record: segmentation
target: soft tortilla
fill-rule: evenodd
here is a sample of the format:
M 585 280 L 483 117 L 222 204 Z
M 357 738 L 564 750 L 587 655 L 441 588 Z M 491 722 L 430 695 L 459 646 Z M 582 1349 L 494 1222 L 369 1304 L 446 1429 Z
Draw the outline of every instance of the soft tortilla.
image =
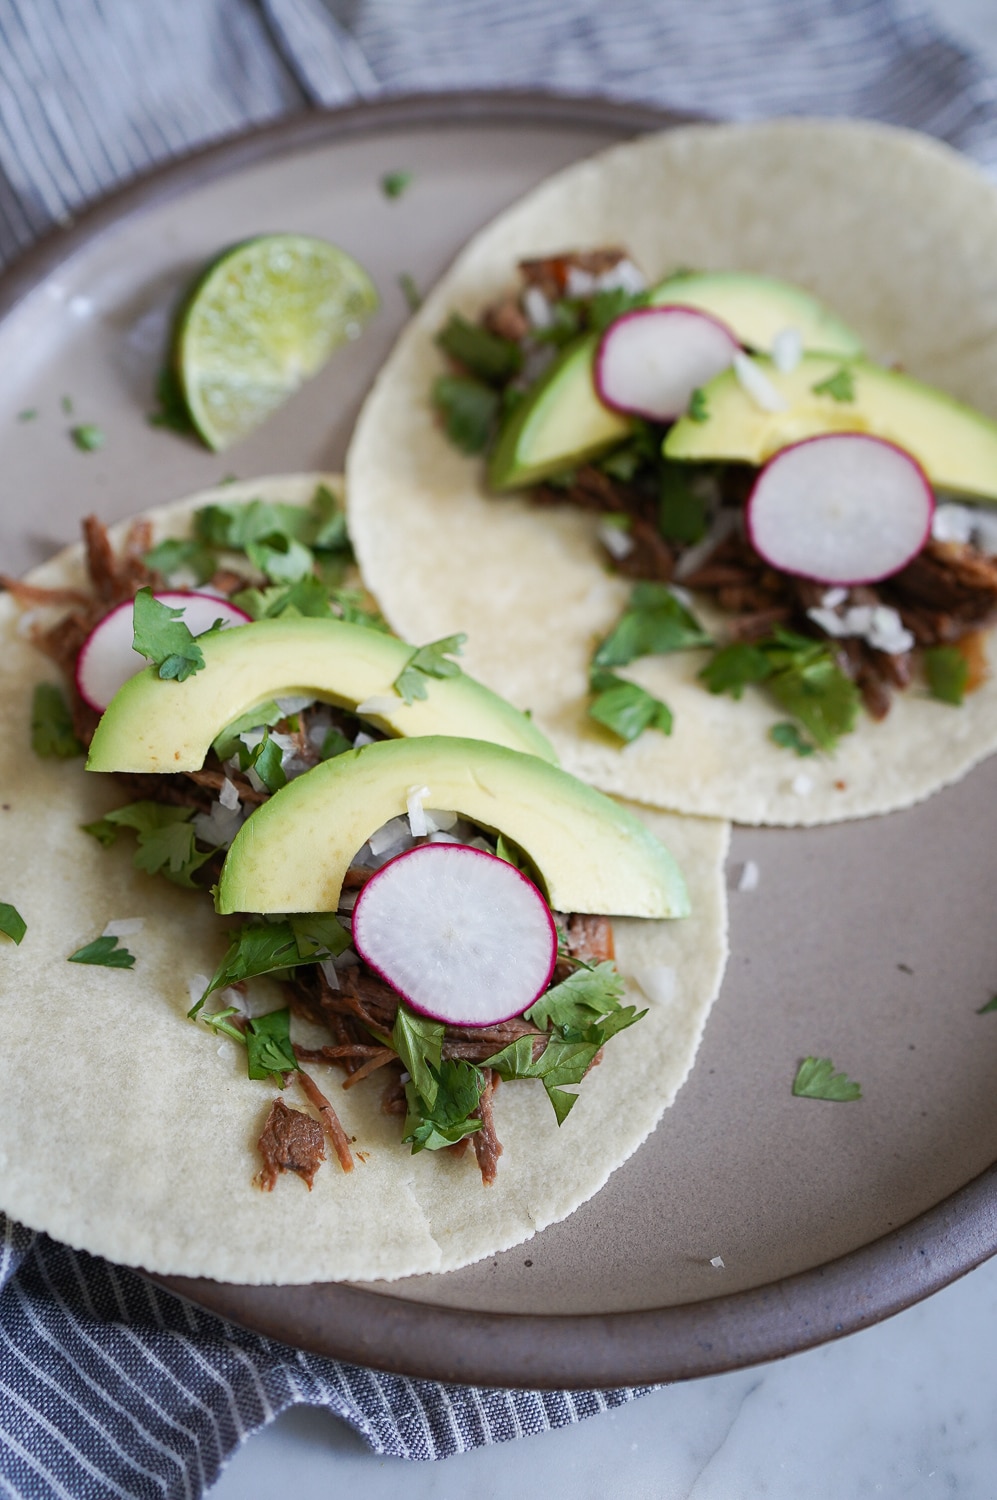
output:
M 726 958 L 725 824 L 647 813 L 647 821 L 676 854 L 688 882 L 694 915 L 680 922 L 621 921 L 615 924 L 621 970 L 662 963 L 677 972 L 675 1001 L 650 1003 L 647 1019 L 614 1040 L 561 1131 L 540 1084 L 509 1084 L 500 1088 L 495 1111 L 505 1151 L 494 1186 L 483 1188 L 472 1152 L 460 1162 L 438 1152 L 412 1156 L 399 1140 L 399 1120 L 381 1114 L 379 1080 L 343 1092 L 339 1071 L 309 1065 L 364 1155 L 348 1177 L 330 1155 L 310 1192 L 288 1173 L 268 1195 L 252 1184 L 260 1162 L 254 1146 L 276 1090 L 247 1079 L 243 1049 L 184 1019 L 192 976 L 211 974 L 225 949 L 227 922 L 214 916 L 208 900 L 134 871 L 131 839 L 107 851 L 79 828 L 129 799 L 113 778 L 84 773 L 81 762 L 40 761 L 29 749 L 30 694 L 35 681 L 56 679 L 55 668 L 17 633 L 18 610 L 0 595 L 0 830 L 0 898 L 17 906 L 29 928 L 20 948 L 0 937 L 0 1206 L 19 1221 L 86 1250 L 157 1272 L 256 1284 L 385 1278 L 452 1269 L 522 1241 L 587 1201 L 651 1131 L 690 1070 Z M 184 534 L 186 511 L 198 505 L 256 497 L 305 502 L 320 475 L 227 486 L 152 514 L 159 534 Z M 101 933 L 108 920 L 143 917 L 145 928 L 123 942 L 138 958 L 132 972 L 67 965 L 66 956 Z M 40 585 L 73 585 L 82 582 L 81 549 L 73 547 L 31 576 Z M 287 1102 L 307 1107 L 293 1084 Z M 282 1003 L 274 989 L 265 1010 Z
M 514 283 L 517 259 L 576 247 L 625 244 L 652 280 L 680 267 L 757 270 L 792 280 L 815 292 L 864 336 L 873 357 L 897 359 L 912 373 L 997 416 L 997 197 L 992 186 L 951 150 L 909 132 L 847 122 L 787 121 L 750 126 L 686 128 L 619 146 L 557 175 L 474 237 L 406 329 L 363 408 L 347 462 L 350 530 L 368 583 L 397 632 L 419 642 L 467 630 L 466 668 L 533 715 L 558 749 L 564 767 L 609 792 L 664 807 L 751 823 L 814 824 L 901 808 L 954 781 L 997 746 L 997 681 L 991 680 L 958 710 L 928 698 L 923 687 L 899 695 L 885 723 L 864 719 L 834 754 L 800 759 L 768 741 L 768 728 L 785 717 L 757 687 L 739 701 L 709 695 L 695 678 L 706 657 L 699 651 L 637 662 L 623 672 L 667 701 L 676 716 L 671 738 L 651 731 L 626 748 L 585 715 L 587 668 L 593 644 L 615 623 L 629 594 L 629 583 L 605 570 L 592 518 L 566 507 L 538 511 L 519 499 L 485 495 L 481 463 L 454 450 L 433 419 L 428 391 L 444 365 L 433 339 L 452 310 L 472 317 Z

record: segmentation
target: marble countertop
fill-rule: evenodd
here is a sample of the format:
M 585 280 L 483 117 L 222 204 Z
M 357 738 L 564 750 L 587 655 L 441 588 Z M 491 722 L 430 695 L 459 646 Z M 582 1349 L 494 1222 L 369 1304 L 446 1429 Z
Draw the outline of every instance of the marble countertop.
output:
M 924 1500 L 943 1495 L 965 1500 L 990 1500 L 997 1492 L 997 1382 L 994 1377 L 993 1329 L 997 1326 L 997 1266 L 994 1259 L 929 1299 L 880 1325 L 774 1364 L 668 1387 L 574 1427 L 424 1465 L 377 1457 L 341 1423 L 324 1411 L 296 1407 L 244 1444 L 210 1493 L 212 1500 L 266 1500 L 291 1488 L 315 1496 L 356 1493 L 368 1500 L 387 1500 L 403 1489 L 408 1500 L 511 1500 L 530 1488 L 553 1500 L 593 1500 L 625 1495 L 628 1500 L 837 1500 L 877 1496 Z M 983 0 L 930 0 L 929 8 L 954 39 L 975 48 L 997 73 L 997 2 Z

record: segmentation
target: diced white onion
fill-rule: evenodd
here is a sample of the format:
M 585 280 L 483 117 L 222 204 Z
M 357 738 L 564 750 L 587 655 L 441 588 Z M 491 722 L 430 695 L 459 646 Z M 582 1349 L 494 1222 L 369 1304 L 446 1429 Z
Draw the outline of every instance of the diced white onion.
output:
M 635 544 L 634 540 L 628 528 L 621 526 L 602 523 L 597 527 L 597 535 L 611 557 L 617 560 L 621 560 L 629 555 L 633 551 Z
M 338 908 L 340 912 L 352 913 L 360 892 L 354 890 L 341 892 Z
M 235 810 L 225 808 L 218 799 L 212 802 L 208 813 L 199 813 L 194 816 L 192 823 L 196 837 L 202 842 L 214 848 L 229 848 L 241 827 L 245 816 L 240 807 Z M 250 780 L 254 773 L 250 771 Z
M 822 597 L 821 601 L 822 607 L 829 609 L 836 609 L 847 600 L 848 594 L 848 588 L 841 586 L 835 586 L 825 591 Z
M 319 960 L 318 966 L 326 981 L 330 988 L 334 990 L 340 989 L 340 984 L 334 961 L 330 958 L 326 958 Z
M 803 340 L 800 330 L 794 326 L 787 326 L 779 331 L 772 340 L 771 355 L 774 363 L 780 372 L 786 374 L 792 373 L 798 365 L 803 353 Z
M 643 274 L 631 259 L 624 258 L 595 278 L 597 291 L 619 290 L 633 294 L 645 290 L 647 283 Z
M 591 296 L 599 289 L 598 279 L 593 273 L 575 266 L 569 266 L 566 279 L 566 285 L 565 289 L 568 296 L 581 298 Z
M 238 790 L 235 784 L 226 776 L 219 791 L 218 800 L 222 807 L 230 811 L 235 811 L 240 806 L 240 800 Z
M 270 795 L 268 789 L 257 772 L 255 768 L 251 766 L 247 769 L 246 776 L 254 790 L 263 794 Z
M 553 313 L 550 304 L 538 286 L 532 285 L 527 287 L 523 295 L 523 309 L 533 328 L 542 329 L 549 327 L 553 321 Z
M 374 736 L 364 731 L 360 731 L 355 738 L 353 742 L 354 748 L 358 749 L 370 744 L 374 743 Z
M 410 787 L 407 794 L 406 804 L 410 830 L 413 838 L 424 837 L 430 832 L 422 800 L 430 795 L 430 789 L 426 786 Z
M 775 413 L 788 410 L 789 403 L 758 364 L 743 352 L 738 352 L 733 359 L 733 366 L 737 380 L 751 400 L 763 411 Z
M 426 815 L 432 822 L 434 826 L 432 831 L 450 831 L 457 822 L 459 815 L 453 811 L 433 808 L 427 810 Z
M 716 1269 L 725 1269 L 725 1263 L 723 1259 L 720 1255 L 713 1256 L 710 1261 L 711 1266 Z
M 124 937 L 132 935 L 142 930 L 145 924 L 145 918 L 132 918 L 130 919 L 115 919 L 108 922 L 103 930 L 102 935 L 108 937 Z
M 741 866 L 736 883 L 736 888 L 739 892 L 748 893 L 752 892 L 758 888 L 760 877 L 760 871 L 757 862 L 753 860 L 748 860 Z
M 284 697 L 277 697 L 275 701 L 280 709 L 282 714 L 286 717 L 299 713 L 310 706 L 315 700 L 313 696 L 303 695 L 293 695 Z
M 370 836 L 368 843 L 371 853 L 377 856 L 398 845 L 410 835 L 410 829 L 406 821 L 402 816 L 393 818 Z
M 447 832 L 437 832 L 429 834 L 429 842 L 433 843 L 456 844 L 460 844 L 462 840 Z
M 854 605 L 840 614 L 833 608 L 825 606 L 829 595 L 825 595 L 825 605 L 809 609 L 806 614 L 829 635 L 836 638 L 855 637 L 864 639 L 871 647 L 889 654 L 903 654 L 914 646 L 914 635 L 904 627 L 899 613 L 888 605 Z
M 969 507 L 956 504 L 943 504 L 937 506 L 933 514 L 931 529 L 933 539 L 940 541 L 948 541 L 966 543 L 971 540 L 973 531 L 973 516 Z
M 809 775 L 804 772 L 799 772 L 793 779 L 791 783 L 791 789 L 794 794 L 802 797 L 809 795 L 813 788 L 813 780 Z
M 632 976 L 648 999 L 666 1006 L 675 1002 L 677 989 L 677 977 L 675 969 L 667 965 L 657 964 L 632 969 Z

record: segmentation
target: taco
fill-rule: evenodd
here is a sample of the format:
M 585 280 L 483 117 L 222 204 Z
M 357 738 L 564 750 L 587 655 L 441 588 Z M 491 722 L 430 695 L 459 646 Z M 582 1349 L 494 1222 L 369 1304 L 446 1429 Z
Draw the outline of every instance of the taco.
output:
M 351 530 L 363 572 L 393 627 L 411 637 L 468 629 L 467 669 L 534 715 L 568 770 L 606 791 L 653 805 L 751 823 L 813 824 L 900 809 L 954 780 L 997 747 L 997 688 L 987 661 L 997 593 L 987 502 L 997 498 L 997 345 L 992 335 L 997 203 L 992 187 L 949 149 L 904 131 L 848 122 L 787 121 L 749 126 L 684 128 L 619 146 L 560 173 L 477 234 L 412 319 L 366 400 L 346 462 Z M 804 562 L 789 579 L 744 539 L 743 503 L 766 459 L 816 432 L 861 433 L 891 440 L 922 509 L 909 569 L 876 585 L 853 557 L 844 589 Z M 591 361 L 600 336 L 663 305 L 683 304 L 738 327 L 744 285 L 778 290 L 781 311 L 760 319 L 747 307 L 743 366 L 685 390 L 686 415 L 643 421 L 597 400 Z M 552 391 L 552 368 L 576 404 L 545 408 L 534 427 L 562 467 L 531 463 L 522 441 L 533 394 Z M 480 351 L 466 343 L 483 330 L 491 339 L 481 380 Z M 800 342 L 785 375 L 770 355 Z M 698 301 L 697 286 L 712 279 L 724 297 Z M 899 428 L 892 418 L 897 390 L 909 409 Z M 492 443 L 490 460 L 459 450 Z M 572 424 L 584 408 L 589 439 Z M 864 391 L 887 388 L 878 408 Z
M 334 614 L 374 612 L 349 573 L 345 539 L 332 522 L 337 481 L 329 476 L 300 476 L 223 487 L 105 532 L 91 521 L 87 549 L 72 547 L 0 597 L 0 776 L 3 782 L 0 913 L 17 942 L 1 935 L 0 1209 L 77 1247 L 153 1271 L 257 1284 L 383 1278 L 454 1268 L 524 1240 L 587 1200 L 648 1134 L 687 1076 L 726 960 L 725 824 L 640 811 L 641 824 L 669 846 L 684 875 L 691 913 L 680 920 L 621 919 L 611 924 L 621 982 L 607 1013 L 634 1007 L 648 1013 L 613 1037 L 560 1126 L 541 1081 L 503 1083 L 493 1109 L 503 1153 L 490 1185 L 474 1150 L 411 1149 L 398 1113 L 383 1110 L 385 1074 L 405 1094 L 397 1065 L 344 1090 L 344 1074 L 322 1051 L 384 1053 L 398 1009 L 375 976 L 357 985 L 357 962 L 319 921 L 298 933 L 285 967 L 231 964 L 241 933 L 282 928 L 259 917 L 217 917 L 205 887 L 227 869 L 225 846 L 237 836 L 224 784 L 238 788 L 244 843 L 253 825 L 242 794 L 270 812 L 309 781 L 291 766 L 318 746 L 324 774 L 370 762 L 346 738 L 358 725 L 332 692 L 327 703 L 265 705 L 261 725 L 236 725 L 221 770 L 181 776 L 87 774 L 74 750 L 91 737 L 96 716 L 38 646 L 70 668 L 90 630 L 140 587 L 212 588 L 285 629 L 316 624 L 318 579 Z M 607 963 L 606 924 L 562 932 L 562 975 Z M 369 751 L 380 756 L 421 743 L 391 726 L 391 705 L 369 704 Z M 337 985 L 373 1025 L 330 1036 L 323 1002 Z M 410 777 L 402 774 L 401 802 L 389 808 L 420 845 Z M 321 1126 L 330 1103 L 339 1119 L 342 1154 L 321 1150 Z M 542 758 L 486 744 L 485 753 L 562 776 Z M 361 873 L 363 883 L 399 849 L 397 828 Z M 289 582 L 287 560 L 296 541 L 312 553 L 306 572 Z M 268 1034 L 260 1019 L 286 1011 L 293 990 L 290 1032 Z M 452 824 L 442 840 L 475 841 L 479 830 Z M 264 742 L 292 779 L 268 798 L 277 771 Z M 285 1116 L 306 1120 L 288 1151 Z M 490 861 L 503 818 L 496 814 L 484 850 Z M 429 678 L 426 702 L 454 677 Z M 200 638 L 205 657 L 227 631 Z M 647 1001 L 632 976 L 639 973 L 657 998 Z M 238 894 L 221 909 L 253 911 Z M 633 814 L 617 807 L 622 826 L 636 830 Z M 159 688 L 184 690 L 147 669 Z M 295 1042 L 305 1061 L 280 1055 Z M 482 1109 L 470 1134 L 485 1132 Z

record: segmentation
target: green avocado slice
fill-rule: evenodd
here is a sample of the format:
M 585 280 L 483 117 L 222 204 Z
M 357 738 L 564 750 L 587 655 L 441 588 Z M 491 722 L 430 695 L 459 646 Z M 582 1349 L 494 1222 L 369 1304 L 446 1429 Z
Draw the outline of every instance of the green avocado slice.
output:
M 725 372 L 706 385 L 697 422 L 684 417 L 671 428 L 663 444 L 666 458 L 690 461 L 738 461 L 760 466 L 780 449 L 809 437 L 837 431 L 866 432 L 893 442 L 917 459 L 932 482 L 943 489 L 997 502 L 997 423 L 950 396 L 911 377 L 862 360 L 844 362 L 825 355 L 806 355 L 789 375 L 778 371 L 771 361 L 760 356 L 755 361 L 788 404 L 784 411 L 766 412 L 744 390 L 733 371 Z
M 219 913 L 335 911 L 349 862 L 376 829 L 405 811 L 411 790 L 425 786 L 424 806 L 457 812 L 487 829 L 507 835 L 527 854 L 542 880 L 554 910 L 658 918 L 687 916 L 690 907 L 683 877 L 671 854 L 629 810 L 541 759 L 492 744 L 461 738 L 427 736 L 417 739 L 383 741 L 339 755 L 290 782 L 251 815 L 232 844 L 221 873 L 215 902 Z
M 295 617 L 259 621 L 199 638 L 206 666 L 181 682 L 161 679 L 152 666 L 124 683 L 101 718 L 91 744 L 86 768 L 95 771 L 162 772 L 199 770 L 217 734 L 250 709 L 277 696 L 309 694 L 352 710 L 369 703 L 364 716 L 391 736 L 459 733 L 494 741 L 551 762 L 557 759 L 551 745 L 526 715 L 466 674 L 426 681 L 427 697 L 407 705 L 392 685 L 411 657 L 413 648 L 398 639 L 363 626 L 332 619 Z

